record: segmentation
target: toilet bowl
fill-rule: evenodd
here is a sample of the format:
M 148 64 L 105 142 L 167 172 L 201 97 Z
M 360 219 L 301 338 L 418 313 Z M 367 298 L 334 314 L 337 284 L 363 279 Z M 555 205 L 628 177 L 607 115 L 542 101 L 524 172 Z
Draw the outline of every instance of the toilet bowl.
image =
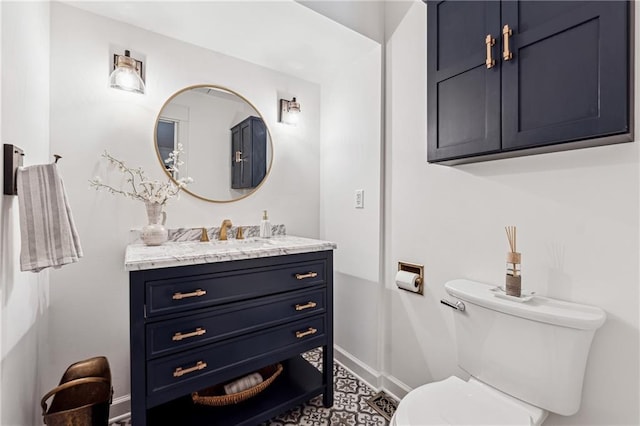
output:
M 606 314 L 602 309 L 544 297 L 522 299 L 502 297 L 496 287 L 468 280 L 455 280 L 445 283 L 447 293 L 459 300 L 453 301 L 442 300 L 444 304 L 453 309 L 458 365 L 471 376 L 468 381 L 452 376 L 444 380 L 420 386 L 407 394 L 401 401 L 391 421 L 392 426 L 458 425 L 542 425 L 549 412 L 567 416 L 575 414 L 580 406 L 584 374 L 591 343 L 596 330 L 605 322 Z
M 548 412 L 507 395 L 472 378 L 467 382 L 454 375 L 444 380 L 420 386 L 409 393 L 400 403 L 391 421 L 390 426 L 463 425 L 485 425 L 534 426 L 541 425 L 547 417 Z

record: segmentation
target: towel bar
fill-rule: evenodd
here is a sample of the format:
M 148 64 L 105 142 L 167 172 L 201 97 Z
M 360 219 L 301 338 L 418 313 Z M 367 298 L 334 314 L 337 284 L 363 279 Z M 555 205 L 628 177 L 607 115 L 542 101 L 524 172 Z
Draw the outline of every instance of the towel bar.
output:
M 4 169 L 3 178 L 4 186 L 3 193 L 6 195 L 18 195 L 17 190 L 17 172 L 18 168 L 23 166 L 24 151 L 20 148 L 11 144 L 3 144 L 4 152 Z M 58 164 L 58 160 L 63 157 L 54 153 L 54 163 Z

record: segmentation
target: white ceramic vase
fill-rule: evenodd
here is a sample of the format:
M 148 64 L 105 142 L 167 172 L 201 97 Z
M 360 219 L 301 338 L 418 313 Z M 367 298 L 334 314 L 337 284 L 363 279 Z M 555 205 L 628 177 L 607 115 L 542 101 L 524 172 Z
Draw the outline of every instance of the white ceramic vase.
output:
M 157 246 L 162 244 L 168 240 L 168 232 L 164 225 L 166 221 L 166 212 L 163 211 L 163 205 L 158 203 L 147 202 L 145 203 L 148 220 L 148 224 L 142 228 L 141 239 L 146 245 L 153 246 Z

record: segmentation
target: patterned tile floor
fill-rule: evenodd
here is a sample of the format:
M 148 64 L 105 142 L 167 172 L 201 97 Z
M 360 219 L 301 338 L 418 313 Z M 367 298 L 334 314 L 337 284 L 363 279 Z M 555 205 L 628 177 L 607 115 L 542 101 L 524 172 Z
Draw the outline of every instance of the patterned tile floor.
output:
M 334 404 L 330 409 L 322 406 L 322 395 L 318 396 L 299 406 L 272 419 L 260 426 L 386 426 L 398 403 L 396 400 L 381 392 L 377 393 L 370 387 L 361 381 L 340 365 L 334 362 Z M 302 355 L 307 361 L 321 370 L 321 349 L 316 349 Z M 109 425 L 112 426 L 131 426 L 129 419 Z
M 262 426 L 292 426 L 296 425 L 313 426 L 384 426 L 388 424 L 388 420 L 378 410 L 373 408 L 368 402 L 376 396 L 376 391 L 358 379 L 340 365 L 334 362 L 334 405 L 330 408 L 323 407 L 321 395 L 312 399 L 306 403 L 276 417 Z M 303 354 L 304 358 L 320 370 L 322 353 L 320 348 Z M 397 401 L 387 397 L 391 401 L 395 403 L 393 407 L 397 406 Z

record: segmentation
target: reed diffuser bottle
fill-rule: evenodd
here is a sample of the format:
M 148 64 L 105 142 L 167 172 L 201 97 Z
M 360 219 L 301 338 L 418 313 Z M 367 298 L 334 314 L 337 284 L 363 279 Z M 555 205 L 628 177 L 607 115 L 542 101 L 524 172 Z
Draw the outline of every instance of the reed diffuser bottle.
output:
M 507 253 L 506 262 L 506 285 L 505 287 L 507 296 L 521 297 L 521 253 L 517 252 L 516 246 L 517 234 L 515 225 L 505 227 L 510 248 L 511 251 Z

